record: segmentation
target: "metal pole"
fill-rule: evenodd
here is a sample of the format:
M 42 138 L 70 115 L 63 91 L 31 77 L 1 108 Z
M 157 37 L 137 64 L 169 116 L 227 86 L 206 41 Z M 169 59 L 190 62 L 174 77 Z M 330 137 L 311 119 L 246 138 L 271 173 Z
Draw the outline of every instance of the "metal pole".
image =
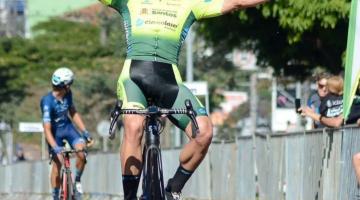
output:
M 301 98 L 301 87 L 302 89 L 301 84 L 301 83 L 302 82 L 298 81 L 296 83 L 296 98 L 302 99 Z M 301 121 L 302 119 L 300 115 L 298 115 L 297 118 L 297 122 L 296 126 L 298 130 L 300 130 L 302 126 Z
M 193 36 L 192 29 L 190 28 L 187 36 L 186 43 L 186 54 L 187 58 L 186 69 L 186 81 L 188 82 L 192 82 L 193 80 L 193 56 L 192 52 Z
M 271 128 L 274 129 L 275 125 L 275 113 L 277 106 L 276 102 L 277 96 L 277 85 L 276 78 L 275 76 L 272 80 L 272 90 L 271 107 L 272 107 L 271 112 Z
M 25 16 L 24 19 L 25 17 L 24 21 L 25 20 L 24 24 L 25 28 L 25 38 L 30 38 L 31 36 L 31 30 L 29 22 L 28 9 L 28 1 L 29 0 L 25 1 L 25 8 L 24 13 L 25 11 L 24 16 Z
M 41 159 L 44 160 L 46 159 L 46 152 L 45 154 L 46 148 L 46 142 L 45 133 L 42 133 L 41 149 Z
M 103 152 L 107 152 L 108 150 L 108 145 L 107 141 L 108 141 L 107 137 L 103 137 Z
M 257 123 L 257 93 L 256 89 L 257 79 L 257 73 L 255 72 L 251 75 L 250 86 L 250 118 L 252 123 L 251 124 L 251 131 L 253 135 L 255 134 Z

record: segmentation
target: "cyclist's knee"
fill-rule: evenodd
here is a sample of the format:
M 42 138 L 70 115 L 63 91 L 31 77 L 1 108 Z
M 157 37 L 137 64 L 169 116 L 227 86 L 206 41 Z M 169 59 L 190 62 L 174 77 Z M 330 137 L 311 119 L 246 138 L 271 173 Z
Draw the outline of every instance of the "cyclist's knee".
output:
M 205 118 L 202 120 L 198 120 L 198 121 L 200 132 L 195 139 L 196 142 L 201 146 L 205 148 L 207 148 L 210 144 L 212 140 L 213 135 L 213 131 L 211 122 L 210 122 L 209 118 Z
M 86 159 L 85 153 L 81 152 L 77 153 L 77 158 L 79 161 L 84 163 Z

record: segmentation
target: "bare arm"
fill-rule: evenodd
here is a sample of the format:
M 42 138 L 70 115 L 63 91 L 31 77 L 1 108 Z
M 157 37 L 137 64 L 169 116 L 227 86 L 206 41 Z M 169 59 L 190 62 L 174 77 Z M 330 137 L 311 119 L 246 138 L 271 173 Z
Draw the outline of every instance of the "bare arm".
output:
M 328 127 L 337 128 L 341 127 L 343 124 L 343 116 L 341 115 L 337 117 L 327 118 L 329 117 L 321 117 L 320 119 L 320 123 Z
M 56 142 L 53 136 L 51 129 L 51 124 L 46 122 L 47 123 L 43 123 L 43 126 L 46 139 L 50 146 L 53 147 L 57 146 Z
M 80 131 L 83 132 L 87 129 L 86 128 L 80 115 L 73 106 L 69 111 L 70 115 L 72 118 L 74 122 Z
M 270 0 L 224 0 L 224 3 L 222 9 L 222 13 L 224 14 L 232 11 L 241 9 L 249 7 L 253 7 L 255 6 L 263 3 L 268 1 Z

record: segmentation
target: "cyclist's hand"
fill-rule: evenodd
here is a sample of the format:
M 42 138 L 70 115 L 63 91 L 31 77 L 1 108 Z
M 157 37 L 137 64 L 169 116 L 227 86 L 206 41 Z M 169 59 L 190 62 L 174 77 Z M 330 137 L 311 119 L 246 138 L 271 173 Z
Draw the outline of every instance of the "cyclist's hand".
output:
M 94 140 L 93 139 L 90 135 L 88 131 L 84 131 L 83 134 L 83 138 L 84 138 L 86 142 L 86 146 L 89 147 L 90 147 L 94 144 Z
M 62 153 L 61 152 L 63 149 L 63 147 L 57 146 L 56 144 L 56 146 L 52 148 L 52 151 L 56 154 Z

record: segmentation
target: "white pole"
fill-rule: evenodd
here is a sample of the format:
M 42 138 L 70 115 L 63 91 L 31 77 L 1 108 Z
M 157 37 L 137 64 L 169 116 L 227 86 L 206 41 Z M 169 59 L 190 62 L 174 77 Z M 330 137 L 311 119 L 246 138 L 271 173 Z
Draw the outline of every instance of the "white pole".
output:
M 190 28 L 187 36 L 186 43 L 187 47 L 186 50 L 187 61 L 186 70 L 186 81 L 188 82 L 192 82 L 193 80 L 193 56 L 192 52 L 193 36 L 192 29 Z

